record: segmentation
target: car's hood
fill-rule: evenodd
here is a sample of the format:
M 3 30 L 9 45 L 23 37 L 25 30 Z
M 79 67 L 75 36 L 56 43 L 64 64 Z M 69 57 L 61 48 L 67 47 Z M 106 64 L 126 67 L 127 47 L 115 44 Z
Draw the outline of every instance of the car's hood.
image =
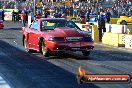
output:
M 55 28 L 54 30 L 50 31 L 44 32 L 44 35 L 48 36 L 59 37 L 81 37 L 86 36 L 89 34 L 81 30 L 77 30 L 72 28 L 62 27 L 64 28 L 60 27 L 62 28 Z

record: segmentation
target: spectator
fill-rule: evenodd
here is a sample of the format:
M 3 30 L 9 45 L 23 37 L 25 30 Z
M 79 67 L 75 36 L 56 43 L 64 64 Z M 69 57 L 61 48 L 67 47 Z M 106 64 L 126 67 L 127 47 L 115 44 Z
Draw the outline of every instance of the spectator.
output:
M 86 24 L 86 19 L 85 18 L 81 18 L 81 22 L 82 24 Z
M 59 11 L 58 16 L 59 19 L 60 17 L 61 19 L 62 15 Z
M 4 16 L 5 18 L 4 13 L 4 9 L 2 9 L 2 19 L 4 22 Z
M 57 12 L 54 14 L 54 18 L 59 18 L 59 16 Z
M 104 13 L 105 12 L 100 12 L 100 14 L 98 18 L 98 24 L 99 36 L 99 40 L 102 41 L 102 29 L 104 33 L 105 31 L 106 33 L 105 21 L 106 21 L 106 17 Z
M 77 11 L 76 7 L 73 11 L 73 16 L 76 17 L 77 17 Z
M 45 11 L 45 18 L 48 18 L 48 13 L 49 12 Z
M 111 22 L 110 21 L 111 14 L 109 10 L 107 10 L 106 15 L 107 23 Z
M 35 15 L 35 19 L 40 19 L 41 17 L 41 15 L 39 11 L 37 11 L 37 13 Z
M 67 18 L 64 12 L 61 17 L 62 18 L 68 19 Z
M 88 23 L 90 19 L 90 18 L 89 14 L 90 16 L 90 12 L 88 10 L 85 15 Z
M 26 26 L 26 15 L 23 10 L 21 15 L 22 25 L 25 26 Z
M 15 11 L 13 9 L 12 16 L 12 21 L 15 22 Z

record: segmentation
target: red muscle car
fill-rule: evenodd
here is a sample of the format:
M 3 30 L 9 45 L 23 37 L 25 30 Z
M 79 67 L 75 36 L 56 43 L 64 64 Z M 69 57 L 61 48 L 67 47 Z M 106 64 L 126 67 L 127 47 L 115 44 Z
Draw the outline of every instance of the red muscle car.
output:
M 3 29 L 4 28 L 4 24 L 3 20 L 0 20 L 0 29 Z
M 49 56 L 50 54 L 54 52 L 58 52 L 71 51 L 80 51 L 84 54 L 83 55 L 87 56 L 89 55 L 91 50 L 93 50 L 94 46 L 94 44 L 93 40 L 90 35 L 86 32 L 81 30 L 73 21 L 61 18 L 42 18 L 40 19 L 35 20 L 37 21 L 31 22 L 33 23 L 29 26 L 23 27 L 23 44 L 26 50 L 27 51 L 29 52 L 31 50 L 36 50 L 40 52 L 45 56 Z

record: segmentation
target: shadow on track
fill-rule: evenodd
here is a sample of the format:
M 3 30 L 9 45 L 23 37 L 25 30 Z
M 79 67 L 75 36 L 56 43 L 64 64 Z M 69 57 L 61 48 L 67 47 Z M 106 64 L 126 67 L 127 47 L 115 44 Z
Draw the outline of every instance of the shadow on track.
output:
M 75 74 L 72 73 L 68 71 L 63 69 L 60 67 L 53 64 L 34 55 L 30 54 L 27 53 L 5 42 L 0 40 L 0 45 L 1 45 L 0 49 L 3 54 L 4 55 L 0 54 L 0 71 L 3 75 L 6 80 L 8 80 L 8 83 L 14 88 L 101 88 L 93 84 L 89 84 L 81 85 L 77 84 L 76 77 L 75 79 Z
M 5 29 L 1 29 L 4 30 L 22 30 L 22 28 L 3 28 Z
M 22 23 L 20 22 L 16 22 L 8 21 L 4 21 L 4 25 L 5 25 L 4 29 L 1 30 L 22 30 Z
M 77 52 L 73 52 L 67 51 L 69 52 L 65 52 L 60 54 L 54 53 L 50 54 L 50 57 L 46 57 L 42 56 L 43 59 L 47 58 L 46 59 L 46 60 L 53 59 L 59 59 L 57 58 L 61 59 L 65 59 L 69 58 L 79 60 L 87 60 L 92 59 L 88 56 L 83 56 L 81 53 Z M 39 55 L 41 54 L 33 50 L 31 53 L 31 54 L 35 55 Z
M 7 38 L 3 37 L 5 38 L 0 38 L 1 39 L 10 39 L 8 40 L 17 39 L 15 38 Z
M 106 51 L 102 50 L 104 51 L 100 50 L 94 50 L 91 55 L 93 55 L 93 56 L 92 60 L 101 61 L 132 61 L 131 56 L 132 58 L 132 54 L 130 53 L 125 52 L 121 51 Z M 94 58 L 95 57 L 97 58 Z

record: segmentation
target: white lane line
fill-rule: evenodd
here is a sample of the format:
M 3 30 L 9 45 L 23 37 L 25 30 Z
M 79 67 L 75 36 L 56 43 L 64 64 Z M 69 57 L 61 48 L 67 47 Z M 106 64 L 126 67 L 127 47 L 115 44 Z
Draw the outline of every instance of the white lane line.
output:
M 11 88 L 7 82 L 0 76 L 0 88 Z

